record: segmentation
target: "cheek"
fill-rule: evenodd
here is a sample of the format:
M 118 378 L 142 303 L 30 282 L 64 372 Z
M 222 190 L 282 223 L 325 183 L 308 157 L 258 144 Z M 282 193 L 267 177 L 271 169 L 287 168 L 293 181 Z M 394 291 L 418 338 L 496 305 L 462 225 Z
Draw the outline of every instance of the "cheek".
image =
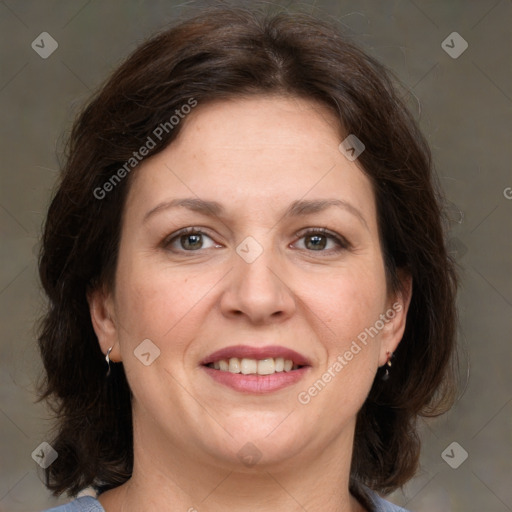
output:
M 372 265 L 367 265 L 351 272 L 342 272 L 330 279 L 326 279 L 323 285 L 311 299 L 312 306 L 324 324 L 323 330 L 319 323 L 318 329 L 322 329 L 324 336 L 320 339 L 325 356 L 320 373 L 320 378 L 325 377 L 327 392 L 321 391 L 322 396 L 320 400 L 329 410 L 336 404 L 331 414 L 338 415 L 342 422 L 347 411 L 355 411 L 362 405 L 373 382 L 377 369 L 380 349 L 379 336 L 372 328 L 384 312 L 386 305 L 386 285 L 384 267 L 377 262 Z M 313 394 L 324 387 L 316 384 L 317 374 L 312 384 L 317 387 L 311 390 Z
M 195 275 L 187 269 L 180 269 L 151 264 L 140 257 L 140 262 L 134 261 L 129 264 L 120 263 L 117 279 L 120 284 L 116 291 L 117 315 L 123 328 L 122 341 L 131 345 L 140 343 L 144 339 L 149 338 L 161 349 L 177 351 L 180 345 L 179 340 L 191 336 L 188 332 L 200 323 L 191 321 L 200 309 L 200 303 L 206 299 L 209 292 L 218 280 L 214 271 Z M 171 348 L 168 342 L 169 338 L 173 341 Z
M 146 413 L 164 406 L 179 407 L 180 388 L 175 379 L 183 382 L 187 364 L 187 353 L 192 340 L 197 338 L 208 303 L 208 293 L 219 279 L 210 273 L 198 275 L 191 274 L 190 270 L 184 270 L 146 263 L 141 258 L 139 263 L 133 260 L 128 264 L 120 261 L 116 291 L 116 316 L 120 322 L 119 336 L 123 363 L 128 381 L 137 403 L 144 404 Z M 150 353 L 150 364 L 146 366 L 140 354 Z M 170 393 L 154 393 L 157 389 L 174 391 Z M 158 355 L 153 360 L 153 352 Z M 150 345 L 144 340 L 151 340 Z
M 329 420 L 324 422 L 322 428 L 334 435 L 348 422 L 353 420 L 363 404 L 373 383 L 378 364 L 379 348 L 378 336 L 370 337 L 365 330 L 374 325 L 384 311 L 386 303 L 386 289 L 384 269 L 377 263 L 337 273 L 323 280 L 323 286 L 315 287 L 316 293 L 309 295 L 309 305 L 318 318 L 316 330 L 325 358 L 321 361 L 320 366 L 302 388 L 297 398 L 299 403 L 304 407 L 304 411 L 321 410 Z
M 345 340 L 347 336 L 354 336 L 377 321 L 386 303 L 386 285 L 384 271 L 379 265 L 375 265 L 373 269 L 368 267 L 360 272 L 344 272 L 338 275 L 334 275 L 325 279 L 323 285 L 316 288 L 316 292 L 311 299 L 315 304 L 315 310 L 321 312 L 321 317 L 336 334 L 344 335 L 340 338 Z

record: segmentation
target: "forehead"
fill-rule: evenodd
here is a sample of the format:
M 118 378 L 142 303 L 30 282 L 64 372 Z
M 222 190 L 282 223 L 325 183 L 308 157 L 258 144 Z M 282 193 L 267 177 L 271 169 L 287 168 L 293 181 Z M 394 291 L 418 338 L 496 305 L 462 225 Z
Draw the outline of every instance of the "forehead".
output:
M 244 97 L 206 103 L 197 107 L 186 119 L 189 131 L 210 129 L 218 132 L 219 140 L 223 140 L 228 144 L 235 140 L 249 139 L 253 143 L 259 140 L 267 144 L 271 142 L 282 144 L 293 143 L 299 138 L 308 139 L 314 134 L 319 138 L 328 138 L 335 134 L 336 139 L 341 136 L 341 128 L 340 121 L 328 107 L 322 103 L 309 99 L 293 96 L 272 95 Z M 310 119 L 309 123 L 304 123 L 305 118 Z M 294 129 L 290 131 L 290 123 Z
M 352 203 L 370 216 L 374 216 L 373 192 L 369 178 L 362 172 L 357 163 L 347 160 L 337 148 L 344 137 L 340 122 L 326 106 L 307 99 L 272 96 L 268 97 L 253 97 L 198 105 L 184 120 L 178 137 L 164 150 L 140 164 L 133 178 L 130 193 L 132 201 L 128 204 L 145 204 L 148 208 L 155 203 L 185 195 L 228 202 L 235 206 L 258 204 L 268 204 L 270 208 L 278 202 L 289 202 L 304 197 L 328 197 L 338 196 L 342 199 L 350 198 Z

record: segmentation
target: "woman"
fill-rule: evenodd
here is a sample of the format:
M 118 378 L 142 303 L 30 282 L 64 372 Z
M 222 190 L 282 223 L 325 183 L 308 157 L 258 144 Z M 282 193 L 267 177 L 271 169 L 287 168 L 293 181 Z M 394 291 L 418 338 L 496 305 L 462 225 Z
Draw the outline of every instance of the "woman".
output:
M 402 511 L 379 496 L 399 488 L 414 475 L 419 456 L 416 418 L 445 411 L 452 398 L 451 358 L 454 348 L 456 278 L 444 245 L 440 205 L 427 144 L 394 89 L 384 68 L 327 25 L 306 15 L 265 15 L 238 9 L 219 9 L 204 13 L 158 35 L 143 45 L 118 69 L 81 114 L 71 134 L 67 163 L 48 213 L 40 261 L 40 276 L 50 304 L 38 338 L 47 376 L 41 394 L 52 402 L 59 420 L 52 447 L 59 456 L 46 469 L 47 485 L 56 495 L 66 492 L 71 496 L 90 486 L 98 493 L 53 510 L 63 511 L 220 510 Z

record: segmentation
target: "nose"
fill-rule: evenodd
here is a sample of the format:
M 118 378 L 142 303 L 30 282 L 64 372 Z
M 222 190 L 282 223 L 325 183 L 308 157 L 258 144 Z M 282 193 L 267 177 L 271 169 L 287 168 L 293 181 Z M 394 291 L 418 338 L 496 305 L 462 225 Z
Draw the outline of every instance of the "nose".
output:
M 249 263 L 235 254 L 235 268 L 229 274 L 221 299 L 221 310 L 224 315 L 231 318 L 238 317 L 243 317 L 254 324 L 266 324 L 274 322 L 281 322 L 293 315 L 296 307 L 296 301 L 285 274 L 283 266 L 278 264 L 276 257 L 269 250 L 265 250 L 255 261 Z

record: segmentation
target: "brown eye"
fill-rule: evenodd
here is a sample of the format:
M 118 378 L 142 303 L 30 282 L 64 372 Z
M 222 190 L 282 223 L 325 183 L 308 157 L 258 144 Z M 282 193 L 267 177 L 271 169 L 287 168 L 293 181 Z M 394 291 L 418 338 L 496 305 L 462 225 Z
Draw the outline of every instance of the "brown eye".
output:
M 305 237 L 305 245 L 307 249 L 316 250 L 324 250 L 327 245 L 327 237 L 324 235 L 313 234 L 315 235 L 309 235 Z
M 187 228 L 170 236 L 163 244 L 165 248 L 175 252 L 188 252 L 197 251 L 201 249 L 206 249 L 218 246 L 211 238 L 202 231 L 195 228 Z
M 180 236 L 179 240 L 182 248 L 188 250 L 196 250 L 201 248 L 203 243 L 202 238 L 202 234 L 188 234 Z
M 330 232 L 324 228 L 318 228 L 314 229 L 310 229 L 309 231 L 297 234 L 302 242 L 302 246 L 298 248 L 303 248 L 309 251 L 323 252 L 327 253 L 340 251 L 348 248 L 351 246 L 345 238 Z

